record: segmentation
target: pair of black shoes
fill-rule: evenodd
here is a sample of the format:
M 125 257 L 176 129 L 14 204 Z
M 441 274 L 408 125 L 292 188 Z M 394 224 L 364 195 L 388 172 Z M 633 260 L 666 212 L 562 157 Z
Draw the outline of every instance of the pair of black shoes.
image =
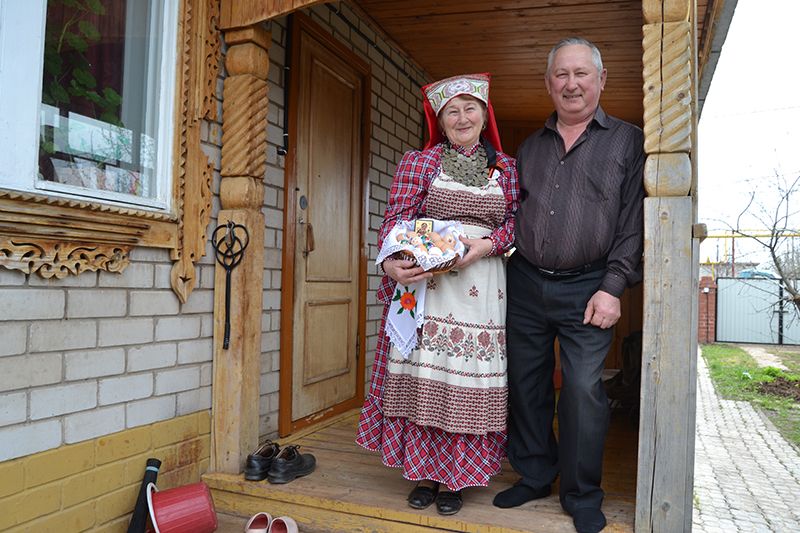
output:
M 452 515 L 458 513 L 463 505 L 463 501 L 461 491 L 439 491 L 439 483 L 432 487 L 418 483 L 410 493 L 407 499 L 410 507 L 420 510 L 429 507 L 435 500 L 438 513 L 442 515 Z
M 299 445 L 291 445 L 281 449 L 277 443 L 267 440 L 247 457 L 244 474 L 246 480 L 260 481 L 266 478 L 270 483 L 278 484 L 287 483 L 297 478 L 312 473 L 317 463 L 315 457 L 308 453 L 302 454 L 298 452 Z

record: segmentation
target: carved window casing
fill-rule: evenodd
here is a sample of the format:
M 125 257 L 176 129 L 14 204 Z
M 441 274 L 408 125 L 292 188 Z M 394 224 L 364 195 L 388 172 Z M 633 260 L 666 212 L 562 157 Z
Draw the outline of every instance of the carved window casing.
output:
M 204 119 L 216 120 L 217 103 L 214 97 L 220 61 L 219 0 L 183 0 L 179 9 L 177 54 L 172 149 L 172 206 L 169 212 L 122 207 L 85 200 L 0 188 L 0 266 L 48 278 L 61 278 L 87 271 L 121 272 L 128 264 L 130 252 L 136 245 L 169 249 L 173 265 L 171 275 L 172 288 L 184 303 L 196 284 L 195 264 L 204 253 L 211 208 L 213 166 L 201 148 L 201 124 Z

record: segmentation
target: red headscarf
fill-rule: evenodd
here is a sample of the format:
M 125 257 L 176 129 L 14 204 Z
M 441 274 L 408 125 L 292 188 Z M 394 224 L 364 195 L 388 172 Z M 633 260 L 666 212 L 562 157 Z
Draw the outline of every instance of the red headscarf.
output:
M 487 109 L 487 120 L 486 129 L 480 134 L 498 151 L 502 151 L 499 133 L 492 105 L 488 97 L 490 78 L 490 73 L 481 73 L 477 74 L 460 75 L 440 80 L 422 87 L 424 112 L 430 138 L 423 149 L 428 149 L 445 140 L 444 136 L 439 127 L 437 116 L 438 112 L 453 98 L 460 95 L 472 96 L 485 104 Z

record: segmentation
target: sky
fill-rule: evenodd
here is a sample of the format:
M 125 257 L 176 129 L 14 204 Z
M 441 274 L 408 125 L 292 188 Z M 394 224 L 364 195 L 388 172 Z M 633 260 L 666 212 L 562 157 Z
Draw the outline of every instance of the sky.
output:
M 800 0 L 739 0 L 725 41 L 701 115 L 698 131 L 698 205 L 700 222 L 705 222 L 711 235 L 736 225 L 736 218 L 745 209 L 751 192 L 756 192 L 756 203 L 768 208 L 776 205 L 775 190 L 775 172 L 788 178 L 800 175 L 800 66 L 797 22 L 800 18 Z M 701 261 L 724 261 L 731 251 L 730 239 L 708 238 L 701 246 Z M 736 239 L 736 261 L 753 261 L 767 263 L 768 255 L 751 240 Z M 766 229 L 753 218 L 744 216 L 739 227 L 750 230 Z

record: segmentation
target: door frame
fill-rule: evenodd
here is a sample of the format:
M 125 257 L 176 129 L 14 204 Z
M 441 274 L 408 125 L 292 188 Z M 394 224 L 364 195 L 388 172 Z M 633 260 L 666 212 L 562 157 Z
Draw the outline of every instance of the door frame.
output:
M 361 177 L 357 194 L 361 200 L 361 227 L 359 232 L 358 305 L 358 347 L 356 357 L 356 386 L 354 398 L 295 421 L 292 420 L 292 390 L 293 350 L 295 334 L 302 335 L 301 331 L 295 332 L 293 321 L 294 311 L 294 285 L 296 233 L 297 177 L 297 114 L 295 107 L 299 96 L 298 85 L 285 78 L 284 83 L 289 83 L 289 93 L 284 112 L 288 114 L 288 153 L 285 160 L 284 205 L 280 314 L 281 318 L 278 433 L 282 437 L 361 405 L 363 401 L 365 385 L 367 255 L 365 234 L 369 221 L 367 187 L 371 132 L 371 70 L 369 65 L 306 15 L 296 12 L 291 15 L 288 22 L 293 40 L 287 44 L 286 54 L 291 54 L 291 65 L 296 66 L 300 58 L 299 34 L 306 32 L 362 74 L 364 82 L 363 89 L 361 129 Z

